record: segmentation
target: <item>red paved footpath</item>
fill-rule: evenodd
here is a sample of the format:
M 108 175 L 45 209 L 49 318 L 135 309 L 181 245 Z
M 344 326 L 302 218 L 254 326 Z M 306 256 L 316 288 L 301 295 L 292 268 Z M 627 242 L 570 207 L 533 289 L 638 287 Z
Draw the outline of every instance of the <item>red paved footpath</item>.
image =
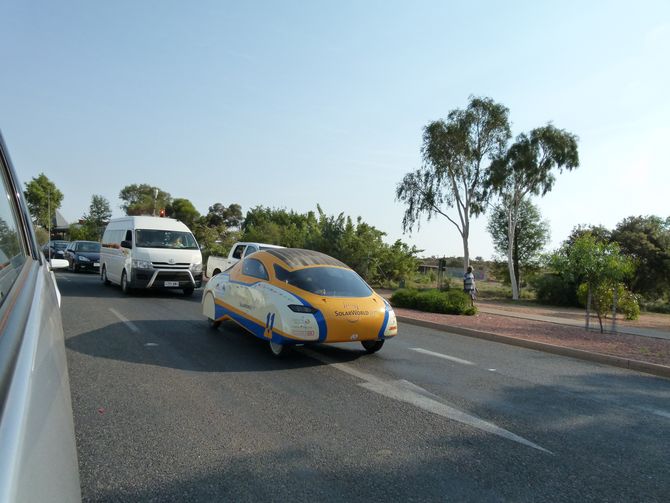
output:
M 592 332 L 576 327 L 480 312 L 474 316 L 450 315 L 423 312 L 401 308 L 393 308 L 399 317 L 435 323 L 448 327 L 454 327 L 549 344 L 558 346 L 656 364 L 670 366 L 670 340 L 666 340 L 627 334 L 613 334 Z

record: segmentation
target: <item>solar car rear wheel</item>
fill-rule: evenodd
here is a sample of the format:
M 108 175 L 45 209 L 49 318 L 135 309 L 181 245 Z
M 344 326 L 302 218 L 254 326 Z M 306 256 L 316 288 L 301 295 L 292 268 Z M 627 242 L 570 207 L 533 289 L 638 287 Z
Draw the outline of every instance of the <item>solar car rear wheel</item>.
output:
M 221 324 L 221 321 L 219 320 L 215 320 L 208 318 L 208 322 L 210 329 L 215 330 L 217 330 Z
M 285 345 L 280 344 L 270 341 L 269 343 L 270 349 L 274 356 L 277 357 L 282 357 L 286 355 L 289 351 L 289 347 Z
M 380 350 L 384 344 L 384 340 L 380 340 L 376 341 L 361 341 L 361 343 L 368 354 L 374 353 Z

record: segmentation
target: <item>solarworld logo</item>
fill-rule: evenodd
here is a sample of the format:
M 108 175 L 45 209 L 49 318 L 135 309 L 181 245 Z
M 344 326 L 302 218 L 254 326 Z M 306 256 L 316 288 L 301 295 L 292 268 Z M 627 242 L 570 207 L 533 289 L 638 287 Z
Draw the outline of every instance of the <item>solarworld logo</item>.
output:
M 337 317 L 344 317 L 348 322 L 353 323 L 359 321 L 360 317 L 369 315 L 369 311 L 365 310 L 360 310 L 358 304 L 350 303 L 344 303 L 343 306 L 346 311 L 341 311 L 335 310 L 334 314 Z

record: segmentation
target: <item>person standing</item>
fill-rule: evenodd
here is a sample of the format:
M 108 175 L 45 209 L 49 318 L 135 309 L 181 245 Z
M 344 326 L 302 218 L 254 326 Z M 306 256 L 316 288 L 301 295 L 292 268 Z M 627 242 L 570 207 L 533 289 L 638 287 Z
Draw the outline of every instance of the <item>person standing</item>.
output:
M 464 275 L 463 284 L 464 282 L 464 292 L 469 295 L 471 300 L 471 304 L 474 308 L 474 300 L 476 300 L 476 294 L 477 290 L 476 288 L 475 279 L 472 266 L 468 266 L 467 271 Z

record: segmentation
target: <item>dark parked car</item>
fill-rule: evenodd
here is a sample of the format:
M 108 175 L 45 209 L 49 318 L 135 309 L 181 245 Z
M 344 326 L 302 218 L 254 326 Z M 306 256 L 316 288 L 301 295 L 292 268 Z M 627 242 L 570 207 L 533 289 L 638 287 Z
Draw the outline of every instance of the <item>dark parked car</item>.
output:
M 67 247 L 64 253 L 64 258 L 69 262 L 69 270 L 76 272 L 83 270 L 98 272 L 100 263 L 100 243 L 92 241 L 72 241 Z
M 70 243 L 69 241 L 61 240 L 53 240 L 46 244 L 43 248 L 43 252 L 47 259 L 53 258 L 57 258 L 61 259 L 64 258 L 64 252 Z

